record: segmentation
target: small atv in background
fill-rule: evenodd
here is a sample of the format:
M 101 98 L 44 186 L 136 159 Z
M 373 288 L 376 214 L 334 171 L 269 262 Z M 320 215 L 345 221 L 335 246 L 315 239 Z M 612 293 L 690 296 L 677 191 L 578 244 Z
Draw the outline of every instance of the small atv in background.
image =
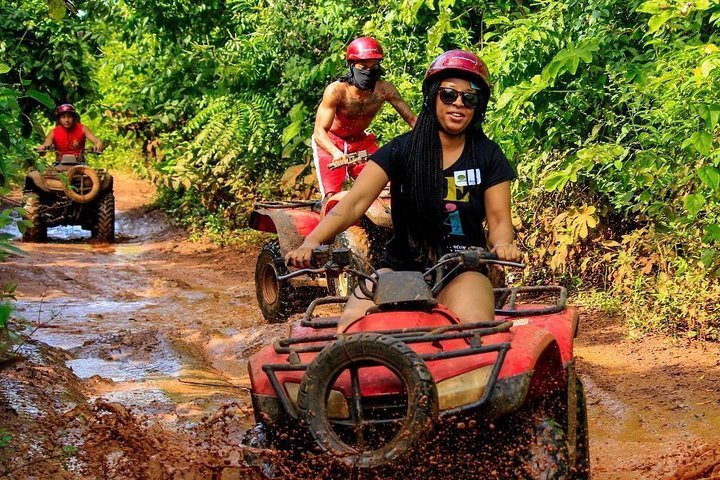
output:
M 321 305 L 344 303 L 347 299 L 332 297 L 313 300 L 302 319 L 291 325 L 289 336 L 274 342 L 251 357 L 248 367 L 256 426 L 248 432 L 243 443 L 249 447 L 245 461 L 278 479 L 280 466 L 263 459 L 264 452 L 285 451 L 291 460 L 307 467 L 335 464 L 350 471 L 329 478 L 360 478 L 359 471 L 368 472 L 367 478 L 473 478 L 589 480 L 590 474 L 586 404 L 583 386 L 575 371 L 574 342 L 580 320 L 576 309 L 566 306 L 567 290 L 558 286 L 535 286 L 495 289 L 495 316 L 479 323 L 465 323 L 434 298 L 446 279 L 459 269 L 475 269 L 482 265 L 525 266 L 498 260 L 495 254 L 476 248 L 443 255 L 434 266 L 422 273 L 397 271 L 371 276 L 353 268 L 349 249 L 321 246 L 313 252 L 313 263 L 322 267 L 298 270 L 282 278 L 323 273 L 334 276 L 342 272 L 355 276 L 363 295 L 375 302 L 363 317 L 339 327 L 339 316 L 318 316 L 314 309 Z M 328 478 L 325 472 L 309 478 Z
M 91 232 L 91 237 L 103 243 L 115 242 L 115 219 L 113 185 L 113 177 L 103 169 L 93 169 L 85 163 L 84 156 L 68 155 L 58 155 L 57 161 L 43 171 L 36 169 L 30 170 L 26 175 L 24 191 L 24 208 L 30 225 L 23 234 L 23 240 L 30 242 L 44 242 L 48 240 L 47 228 L 64 225 L 78 225 Z
M 277 238 L 269 241 L 262 248 L 256 263 L 255 277 L 257 300 L 264 317 L 270 323 L 280 323 L 286 321 L 290 315 L 304 311 L 313 299 L 329 294 L 346 298 L 355 288 L 355 277 L 342 272 L 337 276 L 314 275 L 303 278 L 294 278 L 282 283 L 277 278 L 290 272 L 284 262 L 285 254 L 301 245 L 304 239 L 320 221 L 346 195 L 344 191 L 334 195 L 326 202 L 310 200 L 264 202 L 256 203 L 249 221 L 250 227 L 257 230 L 277 234 Z M 392 226 L 389 189 L 385 189 L 359 221 L 337 236 L 334 242 L 335 247 L 346 247 L 358 254 L 352 258 L 354 268 L 368 272 L 383 257 L 385 245 L 392 234 Z M 331 168 L 367 161 L 368 155 L 365 150 L 348 154 L 347 161 L 331 163 Z

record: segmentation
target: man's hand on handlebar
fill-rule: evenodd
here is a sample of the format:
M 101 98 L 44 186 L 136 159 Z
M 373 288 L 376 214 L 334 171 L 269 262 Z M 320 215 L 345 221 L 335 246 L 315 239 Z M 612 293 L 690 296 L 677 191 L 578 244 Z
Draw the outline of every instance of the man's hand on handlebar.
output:
M 320 243 L 309 238 L 306 238 L 302 245 L 296 249 L 289 252 L 285 257 L 286 264 L 293 267 L 302 268 L 308 268 L 312 266 L 312 262 L 313 250 L 320 245 Z

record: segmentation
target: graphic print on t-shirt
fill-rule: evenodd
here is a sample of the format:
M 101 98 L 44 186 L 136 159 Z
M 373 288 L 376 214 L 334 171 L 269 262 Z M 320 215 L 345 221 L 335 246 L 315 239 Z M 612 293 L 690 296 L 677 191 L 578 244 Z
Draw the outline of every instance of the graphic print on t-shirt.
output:
M 462 223 L 460 217 L 460 213 L 457 207 L 454 203 L 445 203 L 445 210 L 448 214 L 446 220 L 444 224 L 450 226 L 450 235 L 456 235 L 460 236 L 464 235 L 462 227 Z
M 447 216 L 444 224 L 450 227 L 449 235 L 463 237 L 465 236 L 458 203 L 465 204 L 470 201 L 470 195 L 466 188 L 469 185 L 477 185 L 480 178 L 481 178 L 479 169 L 473 169 L 469 170 L 461 170 L 453 172 L 451 176 L 446 176 L 447 192 L 445 198 L 445 209 Z
M 462 187 L 478 185 L 481 183 L 481 174 L 480 169 L 476 169 L 460 170 L 454 172 L 454 182 L 457 187 Z

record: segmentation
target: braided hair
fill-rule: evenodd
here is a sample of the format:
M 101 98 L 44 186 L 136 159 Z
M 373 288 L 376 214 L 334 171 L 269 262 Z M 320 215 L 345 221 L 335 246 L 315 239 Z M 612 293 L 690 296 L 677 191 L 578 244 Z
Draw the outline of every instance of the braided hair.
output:
M 415 126 L 410 134 L 407 146 L 402 156 L 404 174 L 401 182 L 403 195 L 401 200 L 403 212 L 407 213 L 409 244 L 418 261 L 434 262 L 440 254 L 440 244 L 444 233 L 442 229 L 431 227 L 440 224 L 445 213 L 442 200 L 444 191 L 442 164 L 442 147 L 439 134 L 441 127 L 437 118 L 435 100 L 441 81 L 450 77 L 464 78 L 486 87 L 486 83 L 477 81 L 463 72 L 455 71 L 445 71 L 426 80 L 423 84 L 423 105 Z M 471 155 L 474 155 L 475 139 L 484 137 L 481 126 L 484 119 L 489 97 L 489 88 L 481 88 L 479 91 L 481 98 L 480 104 L 475 108 L 471 122 L 466 131 L 466 147 Z

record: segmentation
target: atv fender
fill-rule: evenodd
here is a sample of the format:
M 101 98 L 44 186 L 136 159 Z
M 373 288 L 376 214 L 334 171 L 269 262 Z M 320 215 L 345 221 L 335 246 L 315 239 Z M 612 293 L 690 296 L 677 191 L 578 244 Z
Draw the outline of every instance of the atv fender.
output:
M 392 229 L 392 221 L 390 211 L 390 205 L 389 198 L 384 198 L 381 196 L 374 200 L 368 209 L 365 215 L 373 224 L 383 228 Z
M 259 209 L 252 212 L 250 216 L 249 223 L 251 228 L 261 231 L 273 233 L 277 233 L 281 252 L 283 256 L 288 252 L 300 246 L 305 238 L 315 227 L 319 223 L 320 217 L 317 213 L 306 209 Z
M 549 396 L 551 392 L 558 391 L 565 388 L 567 381 L 566 371 L 558 342 L 548 330 L 525 326 L 513 329 L 513 348 L 508 352 L 499 375 L 500 379 L 531 374 L 529 386 L 522 396 L 527 396 L 527 399 Z
M 101 185 L 100 186 L 100 191 L 112 190 L 113 186 L 113 176 L 107 173 L 101 173 L 100 176 Z
M 38 170 L 33 170 L 29 172 L 28 171 L 26 181 L 25 190 L 33 190 L 36 188 L 48 193 L 53 192 L 61 192 L 65 190 L 61 180 L 52 178 L 45 178 Z
M 379 227 L 390 229 L 392 228 L 392 221 L 390 213 L 390 200 L 388 196 L 382 195 L 373 201 L 373 202 L 365 213 L 365 215 L 371 223 Z M 329 210 L 330 210 L 341 201 L 347 193 L 347 191 L 343 191 L 333 195 L 323 208 L 321 215 L 325 216 Z

